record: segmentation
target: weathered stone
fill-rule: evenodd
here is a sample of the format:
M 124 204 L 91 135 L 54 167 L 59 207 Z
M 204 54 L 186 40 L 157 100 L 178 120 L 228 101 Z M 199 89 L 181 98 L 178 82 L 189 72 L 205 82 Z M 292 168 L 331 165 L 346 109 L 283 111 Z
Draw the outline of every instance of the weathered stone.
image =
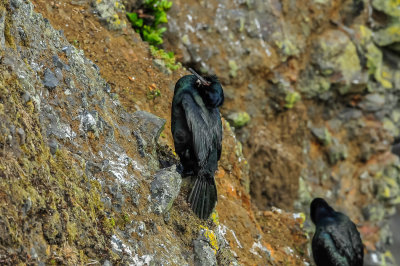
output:
M 331 136 L 327 128 L 323 127 L 319 128 L 317 127 L 313 127 L 312 126 L 311 131 L 316 138 L 317 138 L 320 143 L 326 146 L 330 144 L 331 142 Z
M 398 127 L 389 119 L 388 118 L 384 118 L 383 121 L 383 128 L 387 130 L 393 137 L 395 137 L 399 136 L 400 132 Z
M 79 128 L 82 133 L 86 133 L 90 131 L 93 132 L 96 137 L 99 137 L 99 134 L 103 132 L 103 128 L 107 126 L 105 122 L 99 115 L 97 111 L 89 111 L 91 112 L 84 110 L 79 116 L 80 121 L 80 125 Z
M 135 124 L 137 129 L 133 133 L 137 139 L 139 148 L 139 153 L 141 148 L 143 152 L 150 153 L 150 151 L 154 151 L 155 146 L 160 135 L 163 129 L 166 122 L 165 119 L 160 118 L 150 113 L 143 111 L 137 111 L 133 114 L 132 119 L 133 123 Z
M 230 249 L 226 248 L 221 248 L 217 253 L 217 259 L 218 265 L 225 265 L 234 266 L 238 266 L 240 265 L 237 260 L 232 253 L 232 252 Z
M 216 266 L 217 264 L 217 260 L 215 255 L 215 251 L 210 247 L 208 243 L 202 240 L 197 240 L 197 239 L 193 241 L 195 257 L 195 265 L 198 266 Z
M 181 182 L 182 180 L 180 174 L 176 170 L 176 166 L 174 165 L 168 168 L 165 168 L 156 173 L 150 187 L 152 197 L 154 204 L 153 208 L 155 213 L 160 214 L 166 213 L 171 207 L 175 199 L 178 195 L 180 190 Z
M 372 6 L 376 9 L 387 14 L 387 15 L 395 17 L 400 17 L 400 5 L 399 1 L 395 0 L 373 0 L 372 2 Z
M 5 10 L 0 10 L 0 51 L 4 50 L 5 48 L 5 37 L 4 33 L 5 29 L 5 21 L 6 17 Z
M 44 80 L 43 82 L 44 86 L 48 88 L 49 89 L 53 89 L 57 87 L 59 83 L 59 81 L 55 74 L 49 69 L 47 68 L 44 73 Z
M 48 144 L 50 148 L 50 152 L 54 155 L 59 150 L 59 146 L 60 146 L 58 142 L 56 141 L 58 140 L 56 140 L 52 138 L 52 139 L 49 140 Z
M 327 77 L 323 77 L 315 74 L 314 70 L 310 68 L 307 68 L 305 74 L 300 81 L 299 86 L 299 90 L 303 93 L 309 98 L 313 97 L 317 97 L 321 99 L 326 100 L 332 97 L 332 93 L 329 91 L 331 87 L 331 83 Z
M 375 111 L 377 111 L 381 109 L 385 103 L 385 96 L 381 94 L 373 93 L 374 94 L 369 94 L 364 97 L 363 101 L 360 102 L 359 105 L 361 109 L 372 112 Z
M 362 211 L 364 218 L 369 221 L 381 221 L 383 220 L 385 215 L 385 211 L 384 207 L 378 204 L 372 204 L 363 208 Z
M 101 21 L 107 25 L 111 30 L 120 30 L 126 28 L 126 20 L 120 18 L 120 14 L 125 14 L 125 8 L 121 1 L 117 0 L 97 0 L 99 1 L 94 1 L 92 2 L 94 7 L 97 12 Z
M 153 64 L 158 68 L 164 73 L 168 75 L 172 74 L 171 68 L 170 70 L 166 65 L 165 61 L 161 59 L 157 58 L 153 60 Z
M 362 112 L 360 110 L 352 108 L 346 108 L 341 111 L 342 112 L 338 115 L 339 117 L 339 118 L 345 122 L 350 121 L 348 120 L 359 119 L 361 116 L 362 118 Z
M 400 190 L 399 185 L 396 180 L 396 177 L 392 177 L 384 176 L 380 178 L 380 179 L 377 183 L 377 197 L 392 205 L 400 204 Z
M 375 32 L 374 37 L 374 41 L 380 46 L 385 46 L 399 42 L 400 42 L 400 22 L 396 22 L 398 23 L 393 23 L 389 25 L 385 28 Z
M 397 264 L 393 256 L 390 251 L 387 251 L 384 253 L 377 251 L 376 251 L 366 254 L 364 261 L 364 265 L 373 266 L 396 266 Z
M 332 138 L 332 142 L 330 146 L 328 148 L 328 156 L 330 164 L 332 165 L 336 164 L 339 160 L 344 160 L 347 158 L 348 154 L 348 153 L 346 145 L 342 144 L 340 144 L 336 138 Z
M 351 41 L 347 35 L 341 31 L 337 30 L 328 30 L 316 39 L 313 45 L 315 50 L 312 55 L 312 60 L 319 68 L 322 74 L 327 73 L 326 75 L 340 74 L 342 77 L 338 80 L 332 79 L 330 80 L 336 83 L 344 83 L 344 85 L 359 84 L 363 80 L 361 68 L 355 45 Z M 346 91 L 346 93 L 353 91 L 353 86 Z

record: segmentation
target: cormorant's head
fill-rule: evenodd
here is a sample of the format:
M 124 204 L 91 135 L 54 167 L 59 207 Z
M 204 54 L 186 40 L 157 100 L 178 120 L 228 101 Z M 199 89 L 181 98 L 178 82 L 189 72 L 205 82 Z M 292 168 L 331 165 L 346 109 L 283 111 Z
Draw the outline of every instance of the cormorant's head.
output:
M 328 216 L 334 212 L 334 209 L 328 205 L 328 204 L 324 199 L 320 198 L 315 198 L 312 202 L 310 206 L 310 211 L 311 219 L 315 225 L 316 224 L 317 224 L 320 219 L 325 217 Z
M 198 91 L 201 96 L 206 107 L 210 108 L 214 108 L 218 107 L 222 105 L 224 101 L 224 95 L 222 87 L 218 79 L 215 75 L 211 75 L 213 76 L 207 76 L 203 78 L 209 83 L 205 84 L 200 81 L 197 84 Z

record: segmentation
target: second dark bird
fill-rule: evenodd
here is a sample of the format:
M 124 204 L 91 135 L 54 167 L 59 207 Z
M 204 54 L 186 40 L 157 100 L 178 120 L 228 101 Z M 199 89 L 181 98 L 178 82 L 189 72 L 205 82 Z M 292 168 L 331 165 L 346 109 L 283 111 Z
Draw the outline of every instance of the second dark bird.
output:
M 192 209 L 197 216 L 202 219 L 207 219 L 215 207 L 217 200 L 217 191 L 214 176 L 221 155 L 222 143 L 222 126 L 220 114 L 218 107 L 222 105 L 224 101 L 224 97 L 223 90 L 216 76 L 208 76 L 203 78 L 193 71 L 194 75 L 187 75 L 178 80 L 175 86 L 174 95 L 172 104 L 171 127 L 176 152 L 179 156 L 183 169 L 183 176 L 191 175 L 196 177 L 194 184 L 188 199 Z
M 312 248 L 314 260 L 317 266 L 363 266 L 363 245 L 358 231 L 355 224 L 344 214 L 340 212 L 336 212 L 323 198 L 315 198 L 312 202 L 310 207 L 311 211 L 311 219 L 316 226 L 316 230 L 312 240 Z

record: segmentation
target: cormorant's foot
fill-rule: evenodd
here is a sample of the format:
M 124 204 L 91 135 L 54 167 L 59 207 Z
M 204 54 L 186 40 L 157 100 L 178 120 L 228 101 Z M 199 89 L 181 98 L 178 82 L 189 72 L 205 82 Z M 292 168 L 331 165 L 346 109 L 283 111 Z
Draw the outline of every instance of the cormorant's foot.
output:
M 176 167 L 176 171 L 183 177 L 181 178 L 185 178 L 187 177 L 195 175 L 193 174 L 195 173 L 191 170 L 185 170 L 182 164 L 180 163 L 178 163 Z

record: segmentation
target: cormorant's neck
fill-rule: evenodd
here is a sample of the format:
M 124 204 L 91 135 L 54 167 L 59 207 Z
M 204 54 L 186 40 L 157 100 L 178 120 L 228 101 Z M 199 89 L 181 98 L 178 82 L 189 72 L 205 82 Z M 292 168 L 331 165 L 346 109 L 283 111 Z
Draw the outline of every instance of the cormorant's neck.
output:
M 321 221 L 327 218 L 333 218 L 334 216 L 335 211 L 331 208 L 319 207 L 321 208 L 317 208 L 314 215 L 314 223 L 317 224 Z

